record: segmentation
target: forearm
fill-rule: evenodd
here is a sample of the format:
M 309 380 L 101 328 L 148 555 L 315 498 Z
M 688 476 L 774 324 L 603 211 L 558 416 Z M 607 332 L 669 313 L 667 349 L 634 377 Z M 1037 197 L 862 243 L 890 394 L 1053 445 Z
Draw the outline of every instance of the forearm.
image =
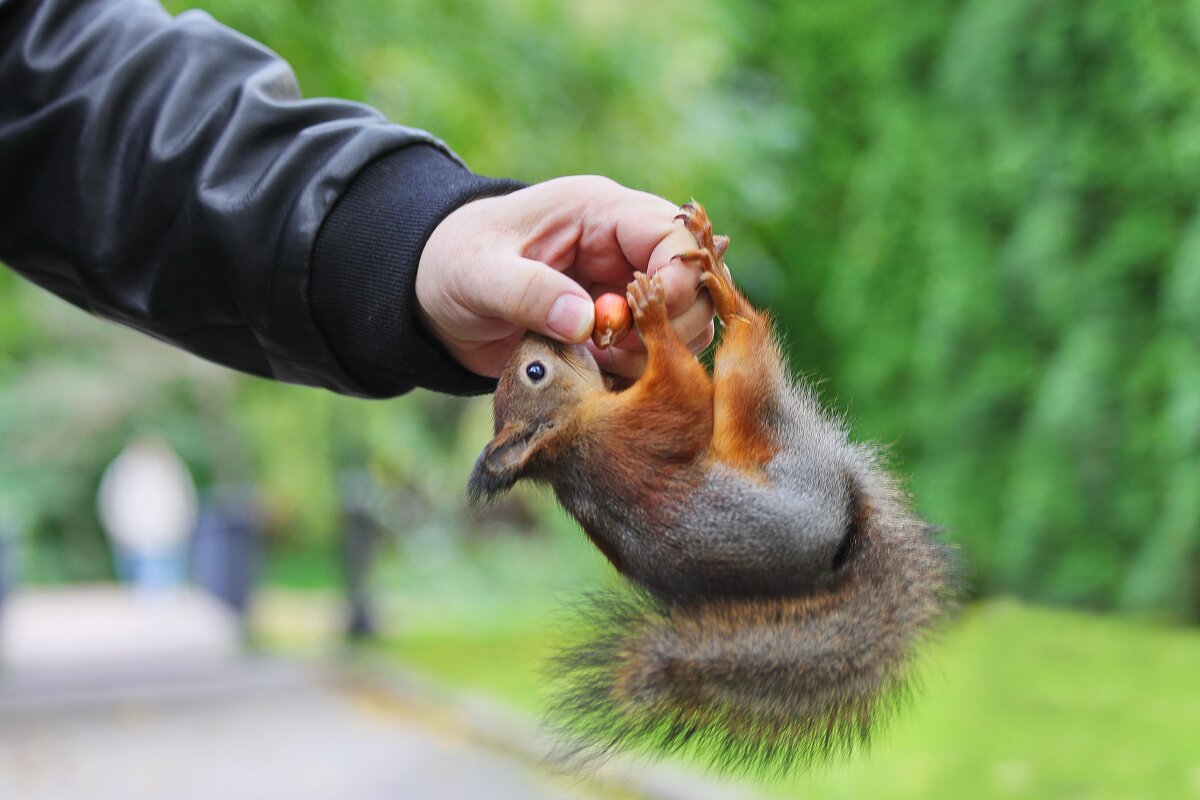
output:
M 239 370 L 356 394 L 389 395 L 419 384 L 450 391 L 479 391 L 490 385 L 458 367 L 425 338 L 417 326 L 412 288 L 420 251 L 433 228 L 446 214 L 471 199 L 517 186 L 471 174 L 430 135 L 392 124 L 365 106 L 334 100 L 301 101 L 289 67 L 271 52 L 195 11 L 173 19 L 150 0 L 6 2 L 0 5 L 0 258 L 31 279 L 77 305 Z

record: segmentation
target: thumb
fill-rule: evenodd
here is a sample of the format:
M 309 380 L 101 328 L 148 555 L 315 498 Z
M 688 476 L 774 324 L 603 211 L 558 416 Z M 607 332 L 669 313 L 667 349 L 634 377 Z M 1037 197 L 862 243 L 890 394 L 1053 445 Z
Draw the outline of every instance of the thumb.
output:
M 544 262 L 526 258 L 518 258 L 507 262 L 501 270 L 487 274 L 490 285 L 478 287 L 477 295 L 481 312 L 561 341 L 573 343 L 583 342 L 591 333 L 594 323 L 594 304 L 589 294 L 574 281 Z

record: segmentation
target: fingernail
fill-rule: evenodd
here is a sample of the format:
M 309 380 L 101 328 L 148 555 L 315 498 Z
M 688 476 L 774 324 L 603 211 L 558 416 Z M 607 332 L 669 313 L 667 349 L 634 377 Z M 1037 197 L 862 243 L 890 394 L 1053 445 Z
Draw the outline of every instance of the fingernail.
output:
M 552 305 L 547 318 L 547 327 L 555 333 L 573 342 L 583 339 L 592 331 L 594 317 L 594 307 L 592 302 L 572 294 L 562 294 Z

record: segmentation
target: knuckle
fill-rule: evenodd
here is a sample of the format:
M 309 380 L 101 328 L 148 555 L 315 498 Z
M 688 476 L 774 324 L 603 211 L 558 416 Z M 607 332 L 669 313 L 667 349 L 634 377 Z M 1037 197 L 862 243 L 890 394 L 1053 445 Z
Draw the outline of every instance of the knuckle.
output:
M 510 275 L 504 282 L 504 288 L 494 293 L 488 292 L 494 301 L 493 309 L 497 316 L 506 317 L 525 317 L 534 311 L 538 300 L 535 281 L 528 276 L 520 276 Z

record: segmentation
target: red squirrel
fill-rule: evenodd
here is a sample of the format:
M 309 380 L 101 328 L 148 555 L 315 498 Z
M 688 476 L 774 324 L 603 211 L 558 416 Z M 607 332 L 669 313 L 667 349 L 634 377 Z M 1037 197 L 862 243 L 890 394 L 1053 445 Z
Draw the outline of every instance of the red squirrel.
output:
M 666 313 L 662 280 L 637 272 L 625 295 L 648 356 L 643 376 L 617 391 L 585 349 L 529 334 L 518 345 L 501 376 L 494 400 L 495 436 L 479 457 L 468 486 L 473 502 L 493 498 L 523 478 L 547 484 L 607 559 L 633 585 L 621 596 L 597 595 L 593 637 L 558 659 L 565 687 L 555 707 L 567 737 L 567 757 L 586 760 L 635 744 L 666 752 L 692 748 L 727 768 L 778 772 L 865 744 L 873 722 L 904 696 L 914 647 L 947 611 L 951 584 L 946 551 L 909 506 L 872 447 L 850 442 L 844 423 L 824 412 L 810 387 L 792 378 L 768 320 L 736 288 L 723 258 L 729 239 L 714 235 L 704 209 L 692 202 L 678 216 L 698 244 L 675 258 L 698 269 L 700 284 L 709 291 L 723 329 L 711 375 L 675 334 Z

